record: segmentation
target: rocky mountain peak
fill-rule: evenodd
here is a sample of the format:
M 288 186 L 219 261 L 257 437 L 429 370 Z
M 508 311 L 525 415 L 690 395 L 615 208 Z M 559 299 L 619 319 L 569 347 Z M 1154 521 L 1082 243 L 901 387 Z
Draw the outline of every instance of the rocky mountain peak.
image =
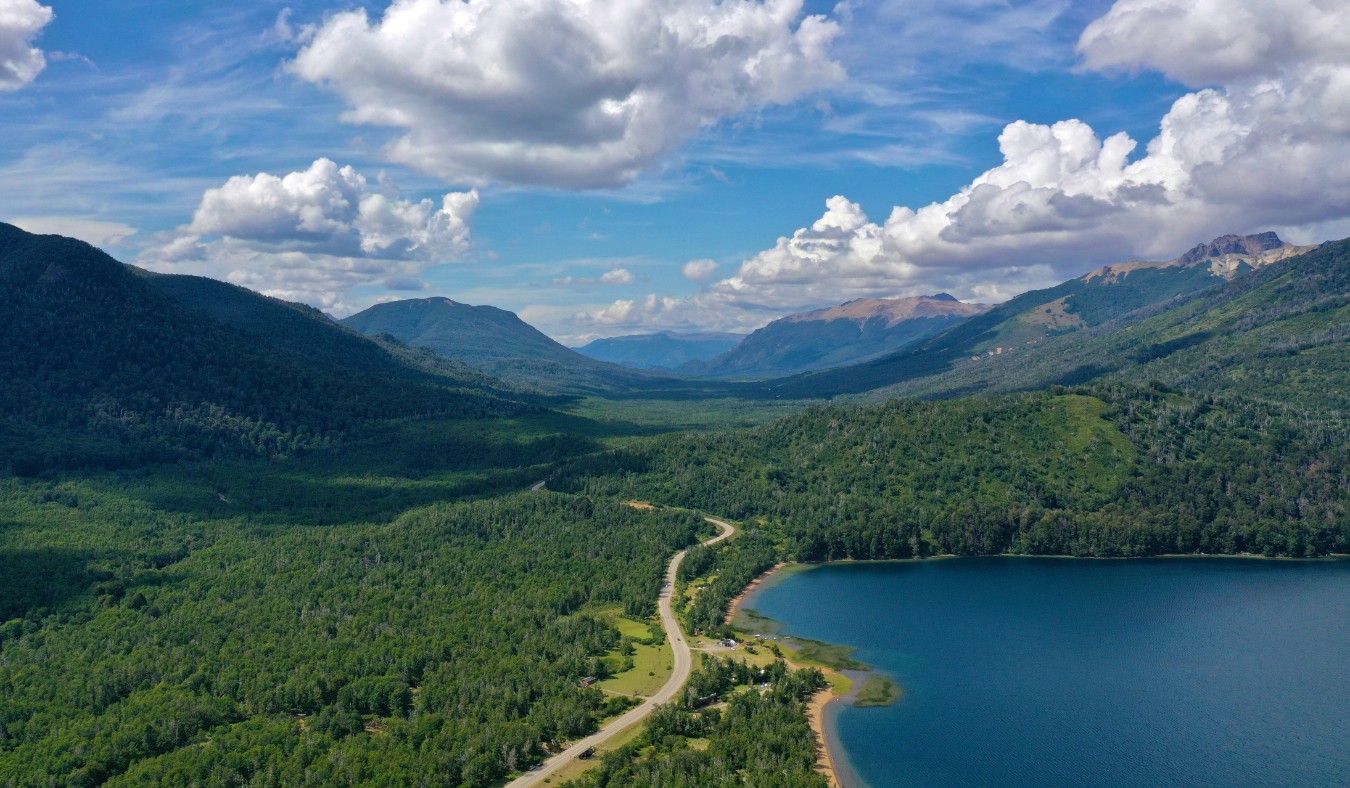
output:
M 1227 255 L 1256 255 L 1284 246 L 1284 241 L 1273 231 L 1247 236 L 1225 235 L 1209 243 L 1199 245 L 1190 250 L 1179 259 L 1182 264 L 1190 264 Z

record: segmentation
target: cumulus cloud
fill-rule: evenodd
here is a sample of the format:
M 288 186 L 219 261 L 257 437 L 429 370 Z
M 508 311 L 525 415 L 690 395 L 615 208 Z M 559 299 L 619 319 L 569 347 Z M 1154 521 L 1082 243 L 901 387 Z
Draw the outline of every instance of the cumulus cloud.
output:
M 343 295 L 353 287 L 376 283 L 397 291 L 422 289 L 418 275 L 430 265 L 461 259 L 470 248 L 470 222 L 479 202 L 477 191 L 446 193 L 438 204 L 428 199 L 413 201 L 372 189 L 366 178 L 351 167 L 320 158 L 307 169 L 279 177 L 268 173 L 232 177 L 222 186 L 206 190 L 190 223 L 144 252 L 140 262 L 156 270 L 212 275 L 274 296 L 338 310 L 344 309 Z
M 693 282 L 698 283 L 706 282 L 715 273 L 719 266 L 717 262 L 709 259 L 702 259 L 689 262 L 683 266 L 682 271 L 684 277 Z
M 363 8 L 333 15 L 315 33 L 292 65 L 297 75 L 335 91 L 350 106 L 345 121 L 405 130 L 387 151 L 394 160 L 457 182 L 503 181 L 567 188 L 597 188 L 623 185 L 674 152 L 703 127 L 760 106 L 786 103 L 843 79 L 844 71 L 828 54 L 840 27 L 822 16 L 802 16 L 802 0 L 599 0 L 583 3 L 554 0 L 396 0 L 375 23 Z
M 1088 26 L 1080 39 L 1079 50 L 1087 67 L 1095 69 L 1158 70 L 1193 86 L 1228 84 L 1241 80 L 1262 79 L 1291 68 L 1337 62 L 1344 64 L 1350 49 L 1350 5 L 1332 0 L 1173 0 L 1118 0 L 1105 15 Z
M 1124 132 L 1105 137 L 1078 119 L 1043 125 L 1019 121 L 1008 125 L 998 139 L 1003 161 L 946 200 L 919 208 L 895 207 L 883 221 L 874 221 L 845 196 L 831 197 L 821 218 L 744 262 L 733 276 L 709 284 L 696 296 L 669 305 L 657 298 L 653 318 L 699 309 L 719 320 L 730 309 L 760 314 L 837 303 L 850 298 L 907 295 L 946 291 L 968 300 L 995 301 L 1083 273 L 1094 265 L 1137 258 L 1167 258 L 1219 234 L 1278 228 L 1302 242 L 1322 240 L 1312 234 L 1350 219 L 1350 6 L 1318 0 L 1198 0 L 1119 0 L 1104 17 L 1088 26 L 1078 44 L 1086 65 L 1093 68 L 1154 69 L 1198 85 L 1220 79 L 1221 85 L 1182 95 L 1160 122 L 1158 133 L 1143 150 Z M 583 322 L 634 315 L 644 304 L 621 302 Z
M 630 285 L 637 281 L 635 276 L 628 268 L 616 267 L 597 277 L 574 277 L 570 276 L 553 279 L 552 284 L 556 286 L 591 286 L 595 285 L 616 286 Z
M 603 274 L 600 278 L 600 284 L 616 286 L 632 284 L 636 281 L 635 276 L 628 270 L 624 268 L 615 268 Z
M 32 82 L 47 65 L 43 51 L 31 45 L 54 16 L 52 9 L 33 0 L 0 0 L 0 92 L 17 90 Z
M 767 319 L 743 310 L 717 311 L 713 301 L 705 297 L 686 299 L 650 294 L 644 298 L 616 300 L 611 304 L 577 313 L 571 321 L 576 328 L 600 330 L 583 335 L 612 334 L 621 329 L 650 328 L 704 330 L 739 330 L 751 329 L 763 324 Z

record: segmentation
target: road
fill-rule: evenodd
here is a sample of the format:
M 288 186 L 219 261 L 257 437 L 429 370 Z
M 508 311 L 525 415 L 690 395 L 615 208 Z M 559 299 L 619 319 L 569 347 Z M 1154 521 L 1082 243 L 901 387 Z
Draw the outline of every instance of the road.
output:
M 574 743 L 561 752 L 549 758 L 536 770 L 525 774 L 509 783 L 507 788 L 521 788 L 538 785 L 576 758 L 587 749 L 602 745 L 629 727 L 642 721 L 659 705 L 669 703 L 682 690 L 692 671 L 692 653 L 686 638 L 675 616 L 672 596 L 678 569 L 688 550 L 676 554 L 669 563 L 665 584 L 658 599 L 658 609 L 667 640 L 671 644 L 674 655 L 674 663 L 672 675 L 659 691 L 634 708 L 608 723 L 595 733 Z M 719 535 L 702 543 L 710 546 L 729 538 L 736 530 L 728 523 L 710 516 L 703 519 L 723 529 Z

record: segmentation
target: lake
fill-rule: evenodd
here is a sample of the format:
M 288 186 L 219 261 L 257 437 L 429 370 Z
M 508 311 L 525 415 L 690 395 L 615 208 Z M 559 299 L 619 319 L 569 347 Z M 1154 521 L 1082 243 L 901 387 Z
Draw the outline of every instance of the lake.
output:
M 880 709 L 831 704 L 827 723 L 837 756 L 842 749 L 846 786 L 1350 786 L 1350 561 L 1304 562 L 1214 558 L 1173 558 L 1121 561 L 1019 558 L 975 558 L 821 566 L 766 584 L 746 605 L 784 624 L 785 633 L 858 647 L 854 656 L 897 679 L 906 693 L 896 705 Z

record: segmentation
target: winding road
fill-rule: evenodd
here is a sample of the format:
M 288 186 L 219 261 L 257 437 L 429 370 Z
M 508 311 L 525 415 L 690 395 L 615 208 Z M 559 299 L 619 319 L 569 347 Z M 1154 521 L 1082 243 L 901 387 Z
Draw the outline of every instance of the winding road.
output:
M 676 554 L 668 566 L 665 584 L 658 599 L 658 609 L 667 640 L 671 645 L 675 656 L 672 675 L 659 691 L 634 708 L 608 723 L 595 733 L 574 743 L 546 760 L 540 767 L 508 783 L 508 788 L 538 785 L 589 749 L 603 745 L 621 732 L 645 719 L 657 706 L 670 702 L 684 686 L 692 671 L 692 653 L 686 638 L 674 614 L 672 596 L 678 569 L 688 552 L 688 548 Z M 734 527 L 725 521 L 707 516 L 703 519 L 723 529 L 720 534 L 701 544 L 710 545 L 723 541 L 735 533 Z

